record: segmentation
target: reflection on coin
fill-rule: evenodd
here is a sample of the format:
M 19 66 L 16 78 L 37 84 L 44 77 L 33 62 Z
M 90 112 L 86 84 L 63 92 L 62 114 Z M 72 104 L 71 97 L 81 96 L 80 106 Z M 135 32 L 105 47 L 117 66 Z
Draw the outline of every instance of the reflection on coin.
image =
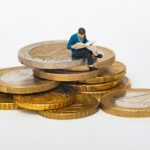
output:
M 42 110 L 57 109 L 65 107 L 73 103 L 74 101 L 74 93 L 70 88 L 66 87 L 64 87 L 60 86 L 52 90 L 46 92 L 34 94 L 22 95 L 14 95 L 14 100 L 15 98 L 16 103 L 19 107 L 31 110 Z
M 99 101 L 94 98 L 90 96 L 88 96 L 85 94 L 76 94 L 76 98 L 75 103 L 74 103 L 71 105 L 67 107 L 60 109 L 56 110 L 40 111 L 39 110 L 39 114 L 45 117 L 55 119 L 73 119 L 85 117 L 93 114 L 98 110 L 99 102 Z
M 18 108 L 14 101 L 13 96 L 12 94 L 0 93 L 0 109 L 3 110 L 11 110 L 18 109 Z
M 48 70 L 38 69 L 34 69 L 33 71 L 35 75 L 35 76 L 39 77 L 43 79 L 58 81 L 77 81 L 86 79 L 98 76 L 100 74 L 99 71 L 99 70 L 88 71 L 76 72 L 72 71 L 58 70 L 50 70 L 46 69 Z
M 20 66 L 22 67 L 16 67 L 8 69 L 7 68 L 5 69 L 0 70 L 0 91 L 6 93 L 23 94 L 35 93 L 49 90 L 54 88 L 59 85 L 59 82 L 43 80 L 35 77 L 34 78 L 32 69 L 24 66 Z
M 125 90 L 121 90 L 115 91 L 105 95 L 102 99 L 101 104 L 102 104 L 102 108 L 105 112 L 116 115 L 120 116 L 129 117 L 150 117 L 150 89 L 127 89 Z
M 64 85 L 68 86 L 75 90 L 75 91 L 80 93 L 83 92 L 90 92 L 101 91 L 110 89 L 114 87 L 115 87 L 121 83 L 122 79 L 119 79 L 117 80 L 105 83 L 99 84 L 84 84 L 72 82 L 68 83 L 64 83 Z
M 18 54 L 19 60 L 22 64 L 35 68 L 48 69 L 61 69 L 70 68 L 78 66 L 86 66 L 87 69 L 87 60 L 83 59 L 72 59 L 71 55 L 71 51 L 67 49 L 67 41 L 61 41 L 57 40 L 55 41 L 49 41 L 32 44 L 25 47 L 20 50 Z M 106 66 L 108 63 L 109 65 L 112 64 L 114 62 L 115 56 L 114 52 L 106 48 L 96 46 L 97 49 L 101 51 L 104 55 L 104 58 L 98 60 L 97 66 Z
M 82 93 L 90 95 L 95 97 L 100 101 L 102 96 L 106 94 L 115 90 L 117 90 L 126 89 L 131 87 L 131 83 L 129 79 L 127 77 L 123 77 L 121 83 L 117 86 L 113 88 L 107 90 L 92 92 L 80 92 Z
M 94 47 L 98 54 L 102 54 L 103 56 L 103 58 L 97 58 L 93 65 L 98 68 L 108 67 L 110 65 L 114 63 L 115 59 L 115 55 L 113 51 L 107 48 L 99 46 L 94 46 Z M 89 66 L 88 68 L 87 62 L 86 64 L 78 66 L 65 69 L 65 70 L 78 71 L 84 71 L 88 70 Z
M 105 71 L 100 75 L 95 78 L 85 80 L 81 81 L 78 82 L 83 83 L 94 84 L 99 83 L 109 82 L 115 80 L 116 80 L 123 77 L 124 76 L 126 72 L 126 68 L 125 65 L 120 62 L 117 62 L 116 60 L 116 62 L 109 66 L 105 68 Z

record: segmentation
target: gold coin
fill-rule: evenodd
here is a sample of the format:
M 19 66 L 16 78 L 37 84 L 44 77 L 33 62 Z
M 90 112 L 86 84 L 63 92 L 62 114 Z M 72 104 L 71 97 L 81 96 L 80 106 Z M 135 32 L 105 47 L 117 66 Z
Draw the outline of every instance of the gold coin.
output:
M 71 83 L 72 82 L 68 83 L 64 83 L 65 85 L 70 87 L 77 92 L 81 93 L 82 92 L 91 92 L 102 91 L 110 89 L 114 87 L 115 87 L 121 83 L 122 79 L 119 79 L 117 80 L 105 83 L 99 84 L 86 84 L 76 83 L 78 82 L 74 83 L 73 82 Z
M 103 110 L 108 113 L 119 116 L 128 117 L 150 117 L 150 89 L 124 89 L 126 90 L 121 90 L 115 91 L 105 95 L 102 99 L 101 103 L 102 107 Z
M 67 87 L 64 87 L 60 86 L 50 91 L 45 92 L 41 93 L 34 94 L 22 95 L 14 95 L 14 100 L 15 98 L 16 103 L 19 107 L 31 110 L 42 110 L 57 109 L 65 107 L 73 103 L 74 101 L 74 94 L 73 90 Z
M 0 93 L 0 110 L 13 110 L 18 109 L 18 108 L 14 101 L 13 96 L 12 94 Z
M 106 94 L 116 90 L 126 89 L 131 87 L 131 83 L 129 79 L 128 77 L 127 79 L 126 75 L 124 78 L 123 76 L 121 83 L 117 86 L 113 88 L 107 90 L 92 92 L 80 92 L 82 93 L 90 95 L 95 97 L 100 101 L 102 96 L 104 96 Z
M 96 112 L 97 112 L 99 105 L 99 101 L 92 97 L 88 96 L 85 94 L 75 94 L 76 98 L 75 103 L 74 103 L 71 105 L 67 107 L 61 109 L 55 110 L 39 111 L 38 111 L 40 115 L 41 115 L 48 118 L 57 119 L 75 119 L 79 118 L 86 117 L 95 113 Z
M 95 60 L 93 65 L 98 68 L 100 69 L 104 67 L 107 67 L 114 63 L 115 59 L 115 53 L 111 50 L 107 48 L 99 46 L 95 46 L 93 47 L 95 51 L 97 51 L 98 54 L 103 54 L 103 58 L 97 58 L 96 60 L 94 59 Z M 69 68 L 65 68 L 65 70 L 78 71 L 85 71 L 89 70 L 88 64 L 86 62 L 83 66 L 83 64 L 79 66 Z M 93 58 L 95 58 L 94 56 Z
M 62 69 L 74 67 L 79 66 L 83 66 L 85 65 L 87 69 L 87 60 L 83 59 L 72 59 L 71 55 L 71 51 L 68 49 L 67 48 L 67 41 L 61 41 L 57 40 L 55 41 L 49 41 L 32 44 L 25 47 L 20 50 L 18 54 L 19 60 L 22 64 L 35 68 L 44 69 Z M 104 58 L 100 59 L 100 63 L 95 63 L 98 65 L 102 66 L 107 64 L 111 64 L 114 62 L 115 56 L 114 52 L 106 48 L 96 46 L 96 48 L 104 53 Z
M 52 70 L 46 69 L 48 70 L 38 69 L 34 69 L 33 71 L 35 76 L 36 76 L 43 79 L 58 81 L 77 81 L 86 79 L 98 76 L 100 73 L 100 71 L 99 70 L 87 71 L 77 72 L 73 71 L 57 70 Z
M 17 67 L 6 69 L 8 68 L 0 70 L 0 92 L 8 93 L 21 94 L 25 94 L 41 92 L 49 90 L 54 88 L 59 85 L 59 82 L 53 81 L 49 81 L 40 79 L 33 76 L 33 72 L 32 69 L 24 66 L 20 66 L 22 67 Z
M 111 65 L 105 68 L 105 72 L 104 70 L 103 73 L 95 78 L 87 79 L 88 80 L 78 81 L 81 83 L 93 84 L 100 83 L 109 82 L 115 80 L 117 80 L 121 78 L 125 75 L 126 71 L 126 68 L 124 64 L 120 62 L 117 61 L 115 62 Z

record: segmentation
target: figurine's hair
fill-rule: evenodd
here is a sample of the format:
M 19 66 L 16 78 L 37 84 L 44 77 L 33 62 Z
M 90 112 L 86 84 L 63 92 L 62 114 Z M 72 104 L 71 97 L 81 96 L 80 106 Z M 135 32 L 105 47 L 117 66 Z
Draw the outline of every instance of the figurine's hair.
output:
M 78 29 L 78 33 L 83 34 L 87 33 L 86 32 L 85 29 L 81 27 L 81 28 Z

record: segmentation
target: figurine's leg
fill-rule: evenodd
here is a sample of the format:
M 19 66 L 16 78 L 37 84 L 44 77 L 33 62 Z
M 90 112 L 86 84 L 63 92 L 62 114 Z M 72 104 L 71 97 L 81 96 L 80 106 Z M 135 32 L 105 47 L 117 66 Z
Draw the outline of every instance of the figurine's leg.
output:
M 86 49 L 88 52 L 89 53 L 93 55 L 93 56 L 97 56 L 97 54 L 96 50 L 93 51 L 88 49 L 87 47 Z
M 83 49 L 81 50 L 82 49 L 78 50 L 78 52 L 73 53 L 72 57 L 73 55 L 73 58 L 86 58 L 88 62 L 88 65 L 92 65 L 94 62 L 92 55 L 93 54 L 91 50 L 91 52 L 87 51 L 87 49 Z
M 94 56 L 98 58 L 102 58 L 104 56 L 101 54 L 97 54 L 97 51 L 92 51 L 87 48 L 86 49 L 85 47 L 86 51 L 89 51 L 87 52 Z
M 88 62 L 89 70 L 97 70 L 99 69 L 93 66 L 94 61 L 92 55 L 93 57 L 93 52 L 89 50 L 88 50 L 85 48 L 83 49 L 78 50 L 78 52 L 76 52 L 71 56 L 75 57 L 80 58 L 78 57 L 82 58 L 86 58 Z

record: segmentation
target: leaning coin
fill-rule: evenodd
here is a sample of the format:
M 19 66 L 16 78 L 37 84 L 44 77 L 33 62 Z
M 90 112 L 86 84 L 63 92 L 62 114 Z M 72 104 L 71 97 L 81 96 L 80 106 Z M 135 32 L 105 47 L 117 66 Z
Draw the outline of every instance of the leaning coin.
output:
M 49 81 L 40 79 L 33 76 L 33 72 L 32 69 L 24 66 L 20 66 L 22 67 L 17 67 L 6 69 L 8 68 L 0 70 L 0 92 L 8 93 L 21 94 L 25 94 L 41 92 L 49 90 L 54 88 L 59 85 L 59 82 L 53 81 Z
M 105 68 L 105 71 L 102 71 L 104 72 L 95 78 L 87 79 L 88 80 L 78 81 L 81 83 L 93 84 L 100 83 L 109 82 L 115 80 L 116 80 L 123 77 L 124 76 L 126 72 L 126 68 L 124 64 L 120 62 L 116 61 L 116 62 L 109 66 Z
M 77 94 L 76 97 L 75 103 L 74 103 L 71 105 L 67 107 L 61 109 L 55 110 L 39 111 L 38 111 L 41 116 L 53 119 L 75 119 L 79 118 L 86 117 L 93 114 L 98 111 L 99 103 L 100 102 L 96 99 L 85 94 Z
M 25 65 L 28 66 L 35 68 L 46 69 L 63 69 L 75 67 L 80 66 L 84 66 L 85 70 L 81 69 L 83 71 L 88 70 L 87 61 L 88 60 L 82 59 L 73 59 L 71 56 L 71 51 L 67 49 L 67 45 L 68 41 L 59 40 L 55 40 L 53 41 L 49 41 L 41 42 L 29 45 L 24 47 L 19 51 L 18 56 L 20 62 Z M 101 60 L 100 58 L 96 64 L 97 68 L 105 66 L 109 64 L 109 65 L 113 63 L 115 59 L 115 55 L 113 51 L 102 47 L 96 46 L 97 51 L 101 53 L 103 53 L 104 56 Z M 75 68 L 76 71 L 80 70 L 80 68 Z
M 119 116 L 128 117 L 150 117 L 150 89 L 124 89 L 126 90 L 121 90 L 115 91 L 105 95 L 102 99 L 101 104 L 103 110 L 108 113 L 111 114 Z
M 13 110 L 18 109 L 18 108 L 14 101 L 13 96 L 12 94 L 2 93 L 0 93 L 0 110 Z
M 98 76 L 100 74 L 99 70 L 87 71 L 78 72 L 73 71 L 57 70 L 49 70 L 37 69 L 33 69 L 34 75 L 40 78 L 49 80 L 60 81 L 78 81 L 91 78 Z
M 74 94 L 73 90 L 67 87 L 60 86 L 52 90 L 45 92 L 35 94 L 21 95 L 14 95 L 14 98 L 16 103 L 19 107 L 31 110 L 42 110 L 57 109 L 65 107 L 73 103 L 75 99 L 74 98 Z

